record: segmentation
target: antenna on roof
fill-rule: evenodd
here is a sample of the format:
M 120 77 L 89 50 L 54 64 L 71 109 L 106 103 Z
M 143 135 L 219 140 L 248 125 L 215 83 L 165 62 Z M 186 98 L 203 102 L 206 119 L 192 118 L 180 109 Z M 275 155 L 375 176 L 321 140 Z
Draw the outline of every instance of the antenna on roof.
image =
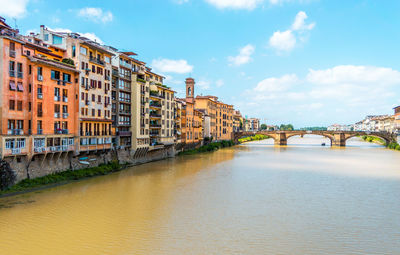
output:
M 15 29 L 18 29 L 17 22 L 16 18 L 13 18 L 15 26 Z

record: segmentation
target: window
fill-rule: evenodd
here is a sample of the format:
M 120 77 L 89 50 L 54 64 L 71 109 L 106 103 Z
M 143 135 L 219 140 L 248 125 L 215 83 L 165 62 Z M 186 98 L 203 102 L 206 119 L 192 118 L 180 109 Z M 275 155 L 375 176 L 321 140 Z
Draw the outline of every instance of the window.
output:
M 23 92 L 23 86 L 22 82 L 18 82 L 17 85 L 17 91 L 22 92 Z
M 92 94 L 92 102 L 95 102 L 95 96 L 96 95 Z
M 101 117 L 101 111 L 102 110 L 98 109 L 98 117 Z
M 76 55 L 76 46 L 74 45 L 72 45 L 72 57 L 75 57 Z
M 92 116 L 95 116 L 95 109 L 92 109 Z
M 29 71 L 28 70 L 30 76 L 32 73 L 32 66 L 30 64 L 28 69 Z
M 17 109 L 18 111 L 22 111 L 22 101 L 17 101 Z
M 15 100 L 9 100 L 9 110 L 15 110 Z
M 87 55 L 87 49 L 83 47 L 80 47 L 80 53 L 84 55 Z
M 17 63 L 17 77 L 19 78 L 23 78 L 23 72 L 22 63 Z
M 51 70 L 51 79 L 56 80 L 60 80 L 60 72 L 59 71 Z
M 67 82 L 71 82 L 71 75 L 69 74 L 63 73 L 63 81 Z
M 42 81 L 43 80 L 42 71 L 42 67 L 38 67 L 37 70 L 37 80 Z
M 49 34 L 45 34 L 44 37 L 44 41 L 49 41 Z
M 111 63 L 111 61 L 110 57 L 106 56 L 105 55 L 104 60 L 106 63 Z
M 9 64 L 9 69 L 10 77 L 15 77 L 15 63 L 14 61 L 10 61 Z
M 21 129 L 22 131 L 23 127 L 23 120 L 17 120 L 17 129 Z
M 9 89 L 13 91 L 17 90 L 16 89 L 16 86 L 14 81 L 10 81 L 9 85 Z
M 60 89 L 58 88 L 54 88 L 54 95 L 56 96 L 60 96 Z
M 10 42 L 10 49 L 11 51 L 15 51 L 15 43 L 14 42 Z
M 58 36 L 57 36 L 53 34 L 53 44 L 58 45 L 62 44 L 62 37 Z
M 28 109 L 30 113 L 31 111 L 31 107 L 32 109 L 31 102 L 28 103 Z

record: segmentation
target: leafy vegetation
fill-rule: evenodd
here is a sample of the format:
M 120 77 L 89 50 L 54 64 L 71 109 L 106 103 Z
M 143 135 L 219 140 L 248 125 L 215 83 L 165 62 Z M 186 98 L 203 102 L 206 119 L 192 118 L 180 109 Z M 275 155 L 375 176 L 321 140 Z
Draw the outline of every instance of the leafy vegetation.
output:
M 62 62 L 66 64 L 74 66 L 74 60 L 68 58 L 64 58 L 63 60 L 62 58 Z
M 267 139 L 270 137 L 265 135 L 259 134 L 255 134 L 257 135 L 241 138 L 237 140 L 241 143 L 252 141 L 261 140 Z
M 14 172 L 11 168 L 9 164 L 5 161 L 1 161 L 0 166 L 0 190 L 4 190 L 8 188 L 14 184 L 16 179 L 16 176 Z
M 199 153 L 215 151 L 221 148 L 230 147 L 234 145 L 234 142 L 231 140 L 224 140 L 226 141 L 217 142 L 213 142 L 195 149 L 184 151 L 179 153 L 179 155 L 191 155 Z
M 279 130 L 284 131 L 290 131 L 294 130 L 294 126 L 291 124 L 286 124 L 288 125 L 284 124 L 281 124 L 279 128 Z
M 327 127 L 303 127 L 305 128 L 300 128 L 300 130 L 305 131 L 326 131 L 327 129 Z
M 102 175 L 105 175 L 109 173 L 120 171 L 123 167 L 116 161 L 112 161 L 111 163 L 107 164 L 100 165 L 96 167 L 82 169 L 76 170 L 70 170 L 62 172 L 56 173 L 41 177 L 33 179 L 26 179 L 10 187 L 7 187 L 0 192 L 0 195 L 11 193 L 24 191 L 50 184 L 55 184 L 64 182 L 68 181 L 77 180 L 84 178 Z
M 260 129 L 262 130 L 266 130 L 267 129 L 267 125 L 265 124 L 261 124 Z
M 138 78 L 137 79 L 138 82 L 146 83 L 146 81 L 144 79 Z
M 383 139 L 377 137 L 365 135 L 361 137 L 364 141 L 371 142 L 383 145 L 390 149 L 396 150 L 400 151 L 400 145 L 396 142 L 394 142 L 394 141 L 387 144 Z

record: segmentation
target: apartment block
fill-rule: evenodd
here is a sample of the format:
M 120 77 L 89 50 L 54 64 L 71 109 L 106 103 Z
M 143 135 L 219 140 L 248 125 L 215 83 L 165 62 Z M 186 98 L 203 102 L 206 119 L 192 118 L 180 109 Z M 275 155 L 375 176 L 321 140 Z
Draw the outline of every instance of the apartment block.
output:
M 4 19 L 0 17 L 0 65 L 2 72 L 0 72 L 0 95 L 1 154 L 1 158 L 8 157 L 16 157 L 19 161 L 21 156 L 26 156 L 28 160 L 38 154 L 73 152 L 75 148 L 77 129 L 76 115 L 78 110 L 75 98 L 78 73 L 73 64 L 68 59 L 64 50 L 47 44 L 32 36 L 23 36 L 6 24 Z
M 79 148 L 79 152 L 87 152 L 101 150 L 110 150 L 112 147 L 112 135 L 111 102 L 111 75 L 112 71 L 111 60 L 113 54 L 111 51 L 97 43 L 76 33 L 69 33 L 53 31 L 41 25 L 40 32 L 36 37 L 45 43 L 56 47 L 65 51 L 67 56 L 74 61 L 76 67 L 79 71 L 79 133 L 80 137 Z

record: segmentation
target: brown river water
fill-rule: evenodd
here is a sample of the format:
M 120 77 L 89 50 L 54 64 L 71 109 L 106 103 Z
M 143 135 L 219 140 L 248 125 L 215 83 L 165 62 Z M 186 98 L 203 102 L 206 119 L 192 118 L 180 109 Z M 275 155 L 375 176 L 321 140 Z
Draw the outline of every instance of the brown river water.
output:
M 81 181 L 36 192 L 0 199 L 0 255 L 49 254 L 83 254 L 87 255 L 114 254 L 122 255 L 139 254 L 278 254 L 400 254 L 400 152 L 386 149 L 380 146 L 352 139 L 346 148 L 321 147 L 322 142 L 330 143 L 326 139 L 314 136 L 302 138 L 296 137 L 289 139 L 287 147 L 275 147 L 270 140 L 253 142 L 215 152 L 174 158 L 133 167 L 122 172 Z

